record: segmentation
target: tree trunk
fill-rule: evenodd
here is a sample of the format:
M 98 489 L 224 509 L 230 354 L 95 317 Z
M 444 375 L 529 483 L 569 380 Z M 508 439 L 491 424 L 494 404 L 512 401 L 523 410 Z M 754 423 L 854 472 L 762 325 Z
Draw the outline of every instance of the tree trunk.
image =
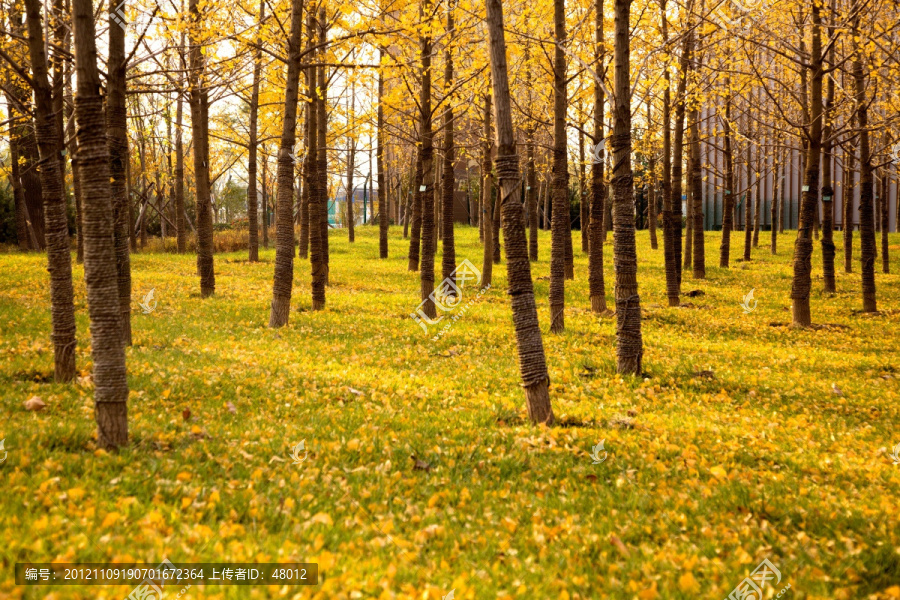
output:
M 882 261 L 882 272 L 886 274 L 890 273 L 888 237 L 889 229 L 889 211 L 890 187 L 886 168 L 882 168 L 880 178 L 880 193 L 879 195 L 882 200 L 880 204 L 880 221 Z
M 197 223 L 197 265 L 200 278 L 201 297 L 207 297 L 215 293 L 215 277 L 213 256 L 214 250 L 209 176 L 208 105 L 208 92 L 205 87 L 204 75 L 205 61 L 201 48 L 202 44 L 200 30 L 203 18 L 199 6 L 199 0 L 190 0 L 189 8 L 193 25 L 189 31 L 190 45 L 189 55 L 190 63 L 190 106 L 192 125 L 192 137 L 196 193 Z
M 591 197 L 589 231 L 590 235 L 589 250 L 589 292 L 592 312 L 596 314 L 604 314 L 608 311 L 605 293 L 604 269 L 603 260 L 604 214 L 607 201 L 606 193 L 607 189 L 604 179 L 604 93 L 600 81 L 594 80 L 594 90 L 593 131 L 596 149 L 593 153 L 591 173 Z M 605 60 L 603 14 L 603 0 L 594 0 L 595 18 L 594 62 L 598 76 L 605 72 Z
M 865 92 L 866 83 L 863 65 L 862 49 L 857 46 L 852 67 L 856 96 L 856 119 L 859 130 L 860 198 L 859 212 L 861 249 L 860 253 L 863 312 L 877 313 L 875 274 L 875 264 L 877 251 L 874 228 L 873 197 L 873 169 L 869 143 L 868 104 Z M 859 13 L 853 17 L 852 37 L 858 39 Z
M 257 47 L 254 57 L 253 75 L 249 113 L 248 168 L 248 186 L 247 190 L 249 238 L 248 261 L 253 262 L 258 262 L 258 248 L 259 244 L 258 235 L 257 149 L 258 139 L 258 111 L 262 55 L 261 46 L 263 42 L 261 36 L 262 24 L 265 18 L 265 0 L 260 0 L 259 23 L 257 29 Z M 300 251 L 305 257 L 305 250 Z
M 586 225 L 589 213 L 587 204 L 586 183 L 586 171 L 584 145 L 584 123 L 582 123 L 580 128 L 578 137 L 579 141 L 579 228 L 581 235 L 581 245 L 583 253 L 588 253 L 589 249 L 588 228 Z
M 107 123 L 107 140 L 110 158 L 110 184 L 114 223 L 114 232 L 121 325 L 123 343 L 130 346 L 132 342 L 131 329 L 131 280 L 128 229 L 128 199 L 126 193 L 126 164 L 129 159 L 127 130 L 126 79 L 125 32 L 116 13 L 123 5 L 114 0 L 109 0 L 109 41 L 106 109 Z M 164 230 L 164 219 L 160 212 L 160 221 Z
M 675 108 L 674 138 L 672 152 L 675 159 L 672 166 L 672 201 L 674 264 L 677 277 L 677 287 L 673 291 L 669 285 L 669 306 L 678 306 L 682 276 L 682 186 L 686 100 L 686 84 L 692 58 L 694 29 L 690 28 L 685 36 L 682 48 L 682 55 L 680 60 L 679 77 L 676 93 Z M 692 12 L 694 4 L 693 0 L 689 1 L 688 15 Z
M 699 110 L 695 107 L 692 111 L 691 128 L 691 152 L 692 158 L 691 162 L 692 210 L 693 256 L 693 279 L 706 279 L 705 260 L 704 215 L 703 208 L 703 187 L 699 123 Z
M 414 187 L 411 198 L 412 204 L 411 210 L 407 209 L 408 217 L 411 226 L 409 250 L 408 255 L 408 271 L 419 271 L 419 263 L 421 243 L 422 214 L 423 204 L 423 194 L 422 185 L 424 169 L 422 153 L 420 148 L 417 154 L 416 175 L 414 182 Z
M 681 225 L 675 221 L 673 190 L 671 125 L 671 78 L 669 69 L 665 69 L 664 76 L 665 86 L 663 92 L 663 116 L 662 120 L 663 136 L 663 166 L 662 181 L 663 203 L 663 231 L 664 261 L 666 280 L 666 289 L 669 307 L 676 307 L 680 305 L 680 287 L 678 279 L 677 254 L 675 246 L 675 228 Z M 666 8 L 667 0 L 660 0 L 660 16 L 663 41 L 668 45 L 668 29 Z M 680 204 L 680 197 L 676 200 Z
M 50 285 L 52 332 L 51 337 L 54 347 L 55 381 L 62 383 L 71 381 L 75 375 L 76 326 L 75 322 L 70 244 L 66 215 L 66 203 L 60 157 L 60 131 L 53 112 L 52 93 L 48 77 L 47 59 L 44 48 L 43 27 L 39 0 L 26 0 L 25 5 L 36 114 L 36 138 L 41 160 L 40 176 L 43 201 Z
M 121 334 L 114 231 L 114 221 L 111 201 L 109 155 L 105 133 L 106 127 L 97 62 L 96 39 L 91 0 L 73 0 L 73 13 L 77 83 L 75 106 L 79 155 L 77 162 L 84 194 L 83 216 L 85 253 L 84 267 L 90 323 L 95 401 L 95 416 L 98 426 L 98 445 L 102 448 L 116 448 L 128 442 L 127 406 L 128 389 L 124 347 Z
M 723 214 L 722 237 L 720 248 L 720 268 L 730 268 L 730 256 L 731 234 L 734 227 L 734 194 L 735 190 L 733 150 L 731 125 L 732 121 L 732 97 L 729 93 L 725 100 L 725 117 L 723 121 L 723 156 L 725 172 L 725 186 L 723 204 Z M 726 90 L 730 85 L 730 79 L 726 78 L 725 83 Z
M 318 274 L 324 278 L 324 285 L 328 286 L 330 270 L 329 235 L 330 227 L 329 222 L 328 199 L 329 195 L 328 184 L 327 135 L 327 102 L 328 82 L 325 66 L 320 66 L 318 75 L 319 95 L 318 99 L 319 107 L 316 113 L 317 119 L 317 141 L 318 145 L 317 156 L 317 166 L 318 188 L 323 208 L 320 214 L 322 218 L 319 224 L 321 228 L 322 265 L 324 269 Z M 327 40 L 327 30 L 326 9 L 320 6 L 317 24 L 319 33 L 319 43 L 323 45 L 317 53 L 320 58 L 324 57 Z M 324 294 L 321 304 L 324 308 Z
M 812 37 L 810 66 L 811 82 L 811 123 L 808 136 L 806 164 L 797 235 L 794 251 L 792 291 L 791 296 L 793 303 L 793 325 L 805 327 L 811 325 L 810 305 L 812 242 L 812 229 L 815 221 L 819 189 L 819 172 L 821 153 L 822 127 L 822 76 L 821 29 L 820 7 L 813 2 L 812 9 Z M 866 126 L 860 122 L 861 128 Z
M 442 260 L 442 273 L 443 279 L 450 278 L 456 268 L 456 261 L 454 231 L 454 195 L 455 181 L 454 172 L 455 152 L 454 129 L 454 115 L 451 103 L 446 104 L 444 116 L 444 144 L 442 178 L 442 245 L 443 249 Z M 453 86 L 453 59 L 451 46 L 454 30 L 453 10 L 451 5 L 447 12 L 447 27 L 448 35 L 447 48 L 445 52 L 445 70 L 444 77 L 445 93 L 449 93 Z
M 554 129 L 552 199 L 552 219 L 549 299 L 551 320 L 550 330 L 553 334 L 565 331 L 564 314 L 565 301 L 566 243 L 569 217 L 567 179 L 568 175 L 566 125 L 567 98 L 566 62 L 563 46 L 566 42 L 565 17 L 565 0 L 554 0 L 554 36 L 555 40 L 553 68 L 554 84 Z
M 491 140 L 492 136 L 491 121 L 491 102 L 492 98 L 490 94 L 486 94 L 485 98 L 483 135 L 482 170 L 483 175 L 482 184 L 482 213 L 483 251 L 482 284 L 486 286 L 492 284 L 493 244 L 493 221 L 491 209 L 492 183 L 491 154 Z
M 390 205 L 385 177 L 385 143 L 383 98 L 384 94 L 384 72 L 379 69 L 378 78 L 377 136 L 377 165 L 379 216 L 379 251 L 381 259 L 388 259 L 388 239 L 390 220 Z M 384 47 L 379 49 L 379 63 L 384 59 Z
M 824 139 L 823 156 L 823 182 L 822 191 L 823 209 L 822 236 L 821 240 L 823 259 L 823 269 L 824 291 L 828 293 L 835 293 L 836 289 L 835 278 L 835 245 L 833 240 L 834 194 L 832 175 L 833 145 L 831 138 L 833 130 L 831 122 L 835 92 L 834 75 L 828 77 L 826 100 L 823 110 L 822 120 L 824 124 L 822 135 Z M 829 65 L 833 64 L 833 45 L 829 55 Z
M 421 52 L 420 127 L 420 136 L 422 151 L 422 167 L 423 177 L 421 197 L 422 216 L 420 282 L 421 300 L 425 302 L 423 312 L 430 318 L 436 318 L 436 307 L 432 297 L 434 290 L 434 239 L 435 233 L 434 204 L 434 156 L 431 99 L 431 63 L 432 43 L 429 35 L 420 36 Z M 420 16 L 424 14 L 428 0 L 422 0 L 423 4 L 420 4 Z
M 513 132 L 507 71 L 501 0 L 487 0 L 487 13 L 492 81 L 496 101 L 497 133 L 497 152 L 496 169 L 499 182 L 504 236 L 506 248 L 509 289 L 517 344 L 520 372 L 525 390 L 527 411 L 532 423 L 552 424 L 554 420 L 549 394 L 549 379 L 533 291 L 533 285 L 525 238 L 525 224 L 517 193 L 520 185 L 515 139 Z
M 288 58 L 285 85 L 285 97 L 283 125 L 277 165 L 276 251 L 272 298 L 269 327 L 280 327 L 286 325 L 289 319 L 293 280 L 294 238 L 293 214 L 294 216 L 294 179 L 297 112 L 299 87 L 303 17 L 303 0 L 292 0 L 292 7 L 290 35 L 287 45 L 286 52 Z
M 612 135 L 614 204 L 614 258 L 615 269 L 616 335 L 617 373 L 638 376 L 642 375 L 642 354 L 641 313 L 637 282 L 637 259 L 635 237 L 633 176 L 631 164 L 631 142 L 630 24 L 631 0 L 615 0 L 614 90 L 615 88 L 613 131 Z

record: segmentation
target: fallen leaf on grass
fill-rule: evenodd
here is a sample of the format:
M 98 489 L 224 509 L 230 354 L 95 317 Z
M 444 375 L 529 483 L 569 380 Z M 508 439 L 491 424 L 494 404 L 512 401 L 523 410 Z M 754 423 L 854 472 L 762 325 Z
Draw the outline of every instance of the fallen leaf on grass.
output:
M 24 402 L 24 406 L 26 410 L 31 411 L 39 411 L 43 410 L 46 406 L 46 405 L 39 396 L 35 396 Z

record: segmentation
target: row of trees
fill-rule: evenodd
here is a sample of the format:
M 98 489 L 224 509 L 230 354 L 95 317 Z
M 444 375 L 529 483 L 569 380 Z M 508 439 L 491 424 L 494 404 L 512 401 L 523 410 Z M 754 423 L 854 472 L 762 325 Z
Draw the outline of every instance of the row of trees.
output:
M 269 326 L 285 326 L 289 320 L 295 257 L 309 259 L 313 310 L 325 309 L 329 274 L 328 202 L 339 184 L 353 194 L 361 140 L 373 143 L 381 258 L 387 258 L 390 222 L 403 223 L 409 270 L 418 272 L 425 314 L 435 318 L 436 248 L 442 247 L 441 276 L 450 277 L 456 265 L 453 219 L 459 172 L 480 164 L 478 224 L 484 246 L 483 278 L 488 282 L 505 248 L 511 304 L 529 415 L 534 422 L 553 422 L 546 366 L 531 276 L 542 209 L 551 229 L 549 308 L 551 334 L 565 331 L 565 281 L 574 275 L 570 207 L 574 195 L 579 203 L 583 251 L 589 255 L 590 304 L 597 315 L 607 314 L 603 250 L 608 231 L 612 231 L 618 372 L 641 375 L 643 350 L 637 272 L 635 189 L 642 195 L 654 249 L 660 212 L 669 306 L 679 306 L 684 270 L 698 280 L 707 277 L 705 227 L 712 183 L 723 199 L 719 267 L 731 266 L 731 232 L 739 219 L 745 232 L 744 259 L 749 261 L 767 182 L 773 182 L 771 252 L 777 252 L 778 188 L 785 203 L 787 168 L 803 172 L 791 297 L 795 326 L 811 325 L 813 236 L 821 236 L 826 291 L 834 291 L 834 169 L 841 170 L 845 258 L 851 252 L 853 212 L 858 205 L 863 310 L 875 311 L 875 179 L 881 180 L 879 215 L 886 259 L 893 127 L 899 114 L 889 88 L 898 76 L 897 7 L 878 0 L 789 1 L 750 11 L 740 5 L 646 0 L 633 12 L 632 0 L 470 4 L 463 0 L 400 5 L 379 0 L 350 7 L 325 0 L 222 4 L 190 0 L 186 6 L 107 5 L 105 79 L 98 61 L 94 13 L 90 0 L 56 0 L 45 12 L 36 0 L 25 0 L 24 10 L 14 2 L 4 7 L 3 65 L 10 134 L 11 173 L 21 237 L 48 248 L 57 380 L 73 379 L 75 337 L 70 248 L 66 219 L 67 190 L 72 190 L 88 288 L 100 444 L 113 447 L 127 440 L 125 346 L 131 343 L 131 240 L 153 210 L 162 228 L 173 227 L 178 252 L 186 251 L 187 226 L 195 229 L 201 298 L 215 293 L 213 186 L 225 174 L 247 181 L 248 258 L 258 261 L 259 149 L 278 140 L 274 177 L 276 251 Z M 43 198 L 38 212 L 27 199 L 37 188 Z M 568 148 L 577 139 L 578 161 L 570 160 Z M 354 241 L 351 203 L 347 236 Z

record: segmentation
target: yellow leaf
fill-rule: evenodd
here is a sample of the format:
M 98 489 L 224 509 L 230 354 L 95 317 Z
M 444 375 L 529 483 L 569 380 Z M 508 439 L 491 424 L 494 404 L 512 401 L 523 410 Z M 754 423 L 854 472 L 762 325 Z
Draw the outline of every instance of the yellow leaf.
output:
M 316 523 L 320 523 L 329 526 L 333 526 L 333 520 L 328 514 L 323 512 L 319 512 L 311 518 L 308 522 L 312 524 Z
M 723 479 L 727 477 L 727 473 L 725 469 L 721 466 L 715 466 L 710 469 L 710 473 L 714 476 L 720 479 Z
M 104 528 L 111 526 L 118 522 L 121 515 L 116 512 L 109 512 L 105 517 L 102 522 L 101 527 Z
M 679 589 L 684 592 L 695 592 L 699 590 L 699 585 L 692 573 L 688 571 L 680 576 L 678 582 Z

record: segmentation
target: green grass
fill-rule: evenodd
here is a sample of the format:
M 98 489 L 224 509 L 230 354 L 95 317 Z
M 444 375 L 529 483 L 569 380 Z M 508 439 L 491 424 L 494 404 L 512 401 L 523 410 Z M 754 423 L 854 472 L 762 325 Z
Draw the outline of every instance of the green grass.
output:
M 378 260 L 377 229 L 361 226 L 351 248 L 343 231 L 331 231 L 331 279 L 325 312 L 311 312 L 309 264 L 297 258 L 290 326 L 276 331 L 267 326 L 275 250 L 260 251 L 262 263 L 249 264 L 243 252 L 216 255 L 217 294 L 202 301 L 193 255 L 133 254 L 134 346 L 128 349 L 130 446 L 115 454 L 96 450 L 83 268 L 75 267 L 79 385 L 52 384 L 49 296 L 44 256 L 0 253 L 0 401 L 6 450 L 0 499 L 0 598 L 125 598 L 131 586 L 16 587 L 12 569 L 15 562 L 122 562 L 318 561 L 322 583 L 315 587 L 191 587 L 180 598 L 441 598 L 455 588 L 455 598 L 724 598 L 766 557 L 780 570 L 788 598 L 900 597 L 899 468 L 887 454 L 898 442 L 898 335 L 900 276 L 877 274 L 879 315 L 861 315 L 857 235 L 855 274 L 844 274 L 839 249 L 837 295 L 822 294 L 820 247 L 816 244 L 812 305 L 815 330 L 770 325 L 790 322 L 790 260 L 794 231 L 779 237 L 780 255 L 770 256 L 766 231 L 752 261 L 718 269 L 719 232 L 706 233 L 707 281 L 694 281 L 686 271 L 682 289 L 706 292 L 676 309 L 666 307 L 662 249 L 650 250 L 647 232 L 638 232 L 639 286 L 643 311 L 644 379 L 615 375 L 615 319 L 589 313 L 586 259 L 575 231 L 576 278 L 566 285 L 566 333 L 551 336 L 546 329 L 550 235 L 541 231 L 541 260 L 532 266 L 558 427 L 526 426 L 503 263 L 494 267 L 493 287 L 436 343 L 408 316 L 418 305 L 419 276 L 406 270 L 407 241 L 392 227 L 390 260 Z M 457 228 L 457 257 L 482 265 L 476 229 Z M 612 303 L 612 235 L 605 248 L 608 300 Z M 25 412 L 22 402 L 37 394 L 49 405 L 42 413 Z M 304 439 L 309 457 L 298 466 L 290 460 L 291 447 Z M 159 305 L 144 315 L 137 303 L 152 288 Z M 594 465 L 588 452 L 603 439 L 609 457 Z M 752 288 L 759 306 L 747 315 L 739 303 Z M 894 270 L 900 270 L 900 236 L 891 235 Z M 429 464 L 431 470 L 414 470 L 413 455 Z M 739 256 L 743 239 L 735 233 L 732 254 Z

